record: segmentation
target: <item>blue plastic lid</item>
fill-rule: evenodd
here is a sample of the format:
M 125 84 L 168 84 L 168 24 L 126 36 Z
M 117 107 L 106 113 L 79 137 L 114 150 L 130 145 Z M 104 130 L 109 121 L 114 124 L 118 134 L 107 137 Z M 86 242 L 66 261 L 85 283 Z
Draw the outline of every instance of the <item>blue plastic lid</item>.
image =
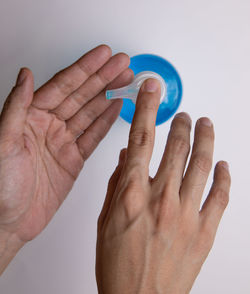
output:
M 161 57 L 156 55 L 148 54 L 140 54 L 142 55 L 137 55 L 131 58 L 131 62 L 129 67 L 132 69 L 135 75 L 141 72 L 146 71 L 152 71 L 157 73 L 163 78 L 166 83 L 167 87 L 167 99 L 160 104 L 157 115 L 156 125 L 160 125 L 172 117 L 177 110 L 179 106 L 182 99 L 182 85 L 180 77 L 176 70 L 168 61 Z M 123 99 L 123 106 L 120 115 L 123 119 L 129 123 L 131 123 L 134 115 L 135 109 L 135 104 L 129 99 Z

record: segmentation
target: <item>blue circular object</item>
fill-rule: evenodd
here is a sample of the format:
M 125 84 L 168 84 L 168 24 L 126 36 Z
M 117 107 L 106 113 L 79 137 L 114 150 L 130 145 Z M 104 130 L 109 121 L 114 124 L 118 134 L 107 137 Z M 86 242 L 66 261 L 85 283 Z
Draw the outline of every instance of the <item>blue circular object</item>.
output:
M 156 55 L 148 54 L 140 54 L 142 55 L 137 55 L 131 58 L 131 62 L 129 67 L 132 69 L 135 75 L 141 72 L 146 71 L 150 71 L 154 72 L 158 74 L 163 78 L 166 83 L 167 87 L 167 99 L 160 104 L 157 115 L 156 125 L 160 125 L 169 119 L 177 110 L 179 106 L 182 99 L 182 85 L 180 77 L 176 70 L 168 61 L 163 58 Z M 129 99 L 123 99 L 123 106 L 120 115 L 123 119 L 129 123 L 131 123 L 134 115 L 135 109 L 135 104 Z

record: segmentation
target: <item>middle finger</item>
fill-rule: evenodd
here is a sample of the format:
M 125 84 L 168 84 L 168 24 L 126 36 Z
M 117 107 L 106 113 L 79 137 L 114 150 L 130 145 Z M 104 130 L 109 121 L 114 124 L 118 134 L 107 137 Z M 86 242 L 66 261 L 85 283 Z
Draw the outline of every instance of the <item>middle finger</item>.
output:
M 184 113 L 177 114 L 172 122 L 165 150 L 158 170 L 152 183 L 156 186 L 162 190 L 166 187 L 172 191 L 168 196 L 176 197 L 176 194 L 179 195 L 179 191 L 182 181 L 185 167 L 190 148 L 190 141 L 191 119 L 188 114 Z
M 111 58 L 103 67 L 94 74 L 81 86 L 75 91 L 66 98 L 56 109 L 51 111 L 56 114 L 59 119 L 63 120 L 67 120 L 71 118 L 75 114 L 87 103 L 93 98 L 101 92 L 104 88 L 124 71 L 129 65 L 130 60 L 128 56 L 123 53 L 119 53 Z

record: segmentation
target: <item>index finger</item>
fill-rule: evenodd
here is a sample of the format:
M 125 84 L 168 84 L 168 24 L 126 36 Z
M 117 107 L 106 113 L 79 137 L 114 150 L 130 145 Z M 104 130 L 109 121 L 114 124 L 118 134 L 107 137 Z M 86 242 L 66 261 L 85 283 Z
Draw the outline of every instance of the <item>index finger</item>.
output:
M 129 138 L 127 153 L 127 158 L 125 168 L 138 167 L 138 166 L 146 171 L 148 170 L 148 166 L 151 158 L 154 144 L 155 130 L 155 125 L 158 108 L 159 107 L 161 91 L 160 84 L 156 79 L 147 79 L 143 84 L 141 88 L 137 99 L 135 112 L 130 131 Z

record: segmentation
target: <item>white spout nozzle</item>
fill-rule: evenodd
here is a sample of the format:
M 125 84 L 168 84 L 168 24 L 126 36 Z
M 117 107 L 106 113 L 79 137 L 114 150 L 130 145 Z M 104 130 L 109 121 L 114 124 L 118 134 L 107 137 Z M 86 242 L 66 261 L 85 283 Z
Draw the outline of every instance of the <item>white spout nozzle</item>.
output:
M 163 101 L 166 96 L 167 90 L 167 86 L 165 82 L 162 77 L 158 74 L 154 72 L 148 71 L 144 71 L 136 75 L 132 83 L 125 87 L 120 88 L 106 91 L 106 98 L 110 100 L 111 99 L 117 99 L 126 98 L 131 99 L 135 104 L 141 86 L 143 82 L 147 79 L 152 78 L 159 80 L 159 81 L 161 85 L 161 94 L 160 103 Z

